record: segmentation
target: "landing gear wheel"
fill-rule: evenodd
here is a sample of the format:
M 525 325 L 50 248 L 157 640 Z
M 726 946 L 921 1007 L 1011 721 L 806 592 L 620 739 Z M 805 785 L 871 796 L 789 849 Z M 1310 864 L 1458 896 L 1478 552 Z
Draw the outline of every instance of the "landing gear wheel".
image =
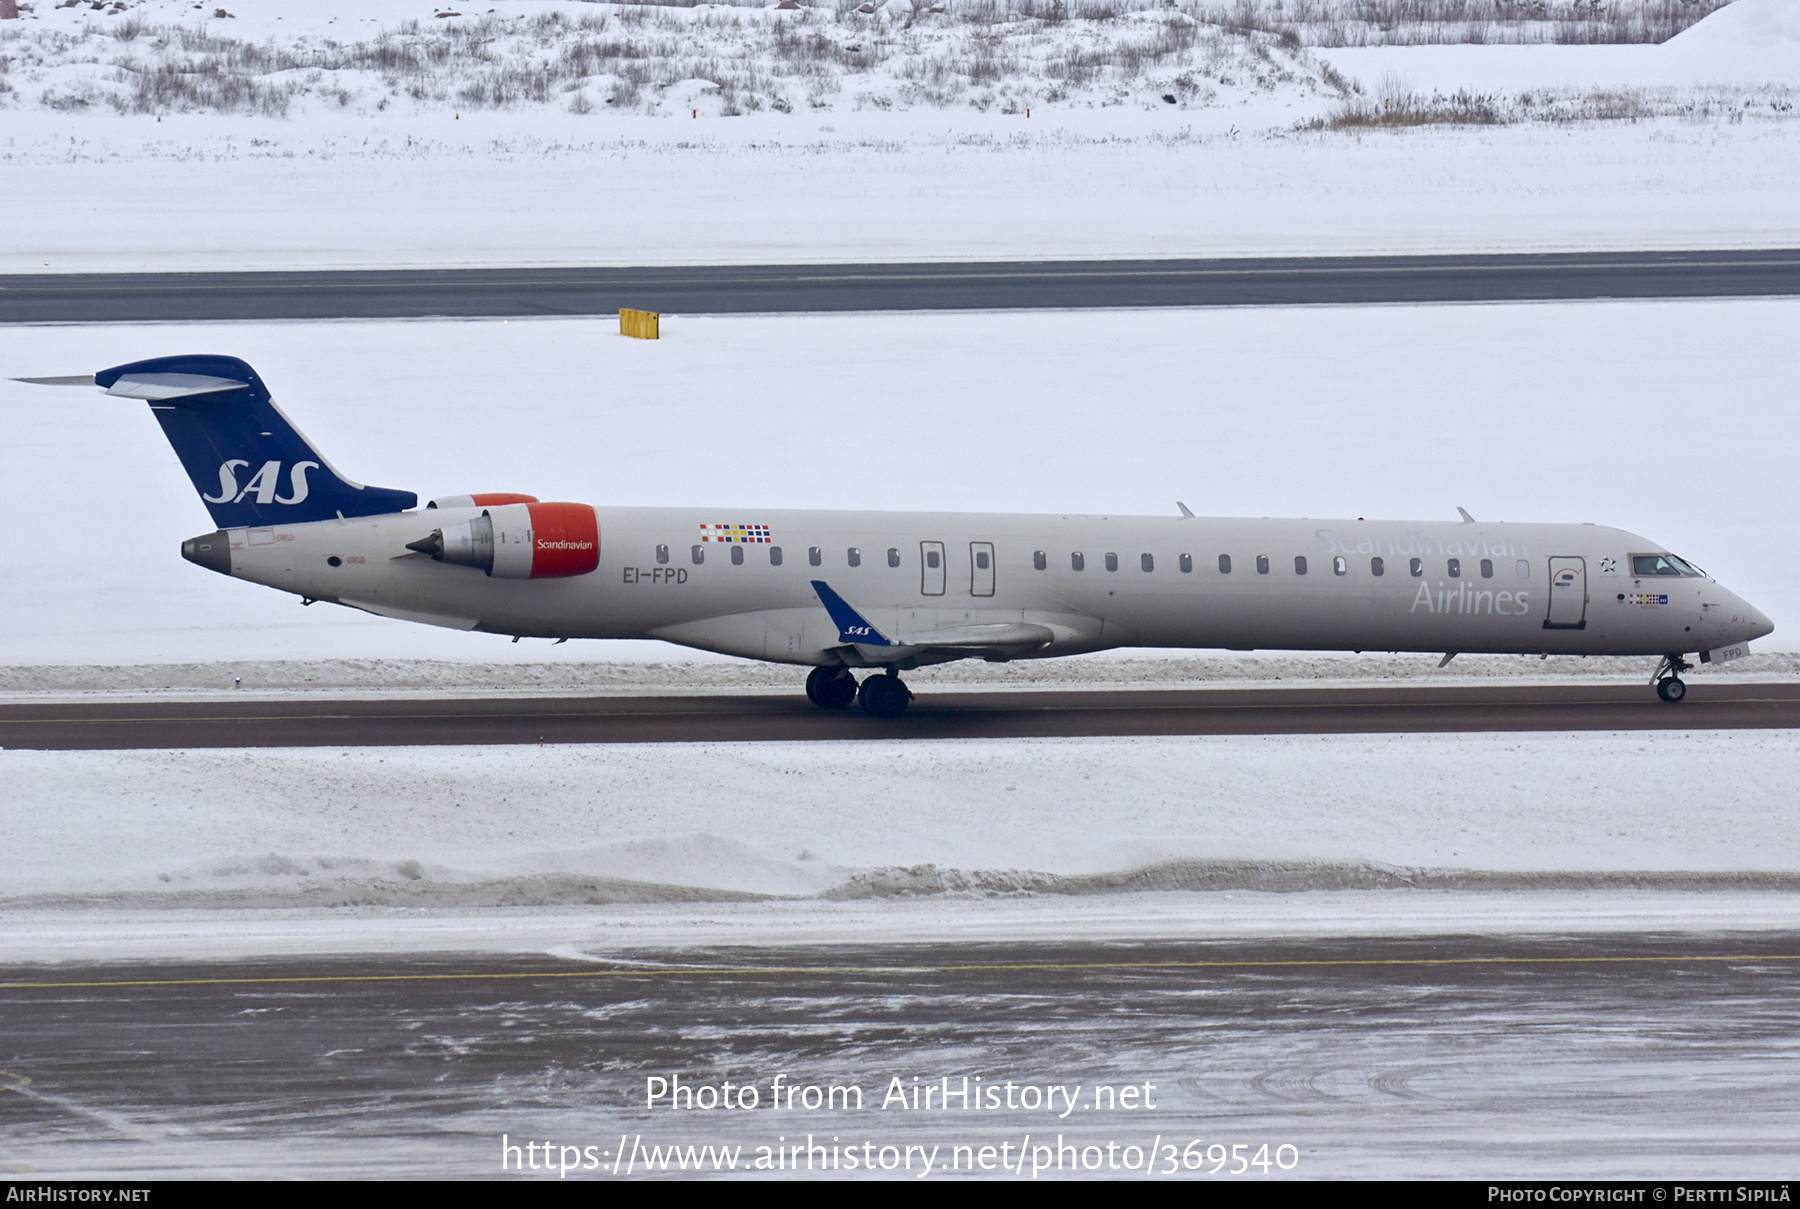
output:
M 844 667 L 817 667 L 808 675 L 806 683 L 806 693 L 812 704 L 825 709 L 842 709 L 848 707 L 857 699 L 858 685 L 853 675 Z
M 898 676 L 891 673 L 883 673 L 867 677 L 862 683 L 858 692 L 858 700 L 863 710 L 871 716 L 879 718 L 897 718 L 904 713 L 913 696 Z
M 1682 680 L 1674 676 L 1669 676 L 1658 681 L 1656 688 L 1659 698 L 1666 703 L 1678 703 L 1684 699 L 1686 691 L 1686 686 Z

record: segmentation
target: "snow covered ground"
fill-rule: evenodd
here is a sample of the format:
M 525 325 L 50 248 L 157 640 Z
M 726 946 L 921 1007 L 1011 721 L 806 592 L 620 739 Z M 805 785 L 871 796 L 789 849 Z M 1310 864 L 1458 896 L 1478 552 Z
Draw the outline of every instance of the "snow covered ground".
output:
M 925 13 L 916 28 L 851 12 L 651 8 L 507 0 L 488 31 L 433 18 L 407 0 L 292 7 L 250 0 L 233 20 L 212 20 L 173 0 L 146 0 L 115 17 L 45 3 L 0 33 L 9 222 L 0 234 L 0 273 L 285 267 L 1106 257 L 1786 245 L 1800 241 L 1800 123 L 1791 121 L 1800 50 L 1781 0 L 1738 0 L 1664 45 L 1325 48 L 1160 8 L 1108 18 L 983 24 Z M 1431 94 L 1480 93 L 1490 125 L 1353 132 L 1304 128 L 1412 96 L 1434 123 Z
M 1015 943 L 1289 937 L 1507 936 L 1519 937 L 1630 933 L 1730 933 L 1792 931 L 1800 921 L 1800 898 L 1790 892 L 1759 890 L 1558 888 L 1504 890 L 1139 891 L 1093 896 L 919 897 L 877 900 L 785 899 L 470 909 L 368 906 L 246 909 L 0 906 L 0 960 L 9 963 L 227 961 L 340 954 L 544 954 L 578 960 L 613 961 L 632 950 L 789 946 L 801 939 L 816 945 Z
M 340 266 L 879 260 L 1793 245 L 1800 240 L 1800 124 L 1790 120 L 1799 36 L 1778 0 L 1738 0 L 1665 45 L 1322 47 L 1383 38 L 1232 25 L 1179 10 L 991 24 L 822 10 L 656 9 L 519 0 L 443 21 L 409 2 L 237 3 L 228 19 L 167 0 L 76 10 L 44 1 L 0 32 L 0 167 L 9 188 L 0 273 Z M 0 752 L 3 955 L 18 960 L 394 948 L 587 947 L 791 937 L 1182 935 L 1291 931 L 1792 926 L 1800 853 L 1787 813 L 1797 743 L 1786 732 L 1739 735 L 1411 736 L 837 746 L 69 754 Z M 512 489 L 603 504 L 741 500 L 779 506 L 1170 512 L 1177 497 L 1204 514 L 1475 515 L 1620 523 L 1695 558 L 1777 619 L 1800 581 L 1782 558 L 1799 302 L 1719 301 L 1498 306 L 670 319 L 658 345 L 622 341 L 605 321 L 107 325 L 0 329 L 0 376 L 74 373 L 179 349 L 233 352 L 256 363 L 295 417 L 349 473 L 430 493 Z M 19 541 L 0 586 L 0 660 L 13 690 L 141 688 L 167 663 L 175 692 L 241 668 L 416 680 L 426 659 L 515 665 L 526 689 L 606 659 L 604 674 L 753 683 L 751 672 L 653 645 L 547 649 L 315 608 L 180 563 L 176 542 L 210 526 L 151 421 L 136 404 L 0 381 L 2 495 Z M 820 472 L 844 402 L 960 437 L 888 474 L 848 453 Z M 1333 124 L 1398 99 L 1426 113 L 1424 126 L 1346 130 Z M 1497 125 L 1443 126 L 1433 95 L 1488 96 Z M 752 419 L 730 443 L 704 436 L 722 411 Z M 1330 660 L 1269 666 L 1330 679 Z M 1092 681 L 1149 674 L 1118 658 Z
M 0 375 L 70 374 L 178 350 L 235 353 L 255 364 L 295 420 L 348 475 L 429 495 L 509 489 L 597 504 L 685 504 L 1171 514 L 1178 498 L 1203 515 L 1454 517 L 1457 505 L 1482 518 L 1615 523 L 1697 561 L 1776 620 L 1769 650 L 1792 644 L 1784 601 L 1800 598 L 1800 571 L 1778 556 L 1789 521 L 1787 452 L 1799 435 L 1791 402 L 1800 304 L 1788 299 L 1651 303 L 681 318 L 654 344 L 618 338 L 615 322 L 594 320 L 72 326 L 0 328 Z M 218 577 L 179 560 L 178 542 L 212 526 L 146 408 L 90 390 L 0 382 L 8 439 L 0 451 L 0 491 L 17 532 L 62 535 L 17 545 L 0 588 L 0 665 L 101 665 L 380 658 L 533 663 L 686 658 L 666 645 L 520 643 L 385 620 Z M 897 465 L 846 454 L 833 426 L 846 398 L 863 414 L 957 436 Z M 729 441 L 705 435 L 725 413 L 750 418 Z
M 874 939 L 886 904 L 932 900 L 936 911 L 893 914 L 896 936 L 952 916 L 967 934 L 1002 939 L 1020 916 L 978 904 L 1023 896 L 1060 901 L 1097 933 L 1116 925 L 1132 935 L 1189 911 L 1180 935 L 1243 929 L 1258 913 L 1301 930 L 1361 928 L 1366 913 L 1389 930 L 1441 926 L 1444 911 L 1494 930 L 1618 919 L 1642 909 L 1668 926 L 1791 926 L 1799 922 L 1800 840 L 1792 789 L 1800 770 L 1800 732 L 1629 734 L 1297 736 L 820 744 L 642 745 L 0 754 L 8 802 L 0 817 L 0 905 L 8 914 L 0 960 L 42 959 L 45 927 L 81 932 L 108 912 L 222 909 L 223 935 L 267 909 L 333 908 L 358 920 L 336 945 L 385 947 L 439 929 L 383 908 L 434 908 L 448 936 L 493 932 L 479 947 L 563 943 L 581 930 L 619 945 L 641 928 L 659 944 L 677 932 L 788 936 L 797 920 Z M 141 935 L 154 949 L 206 931 L 190 917 L 149 924 Z M 280 915 L 251 932 L 317 934 L 317 917 Z M 545 909 L 603 905 L 559 920 Z M 503 907 L 482 926 L 462 917 Z

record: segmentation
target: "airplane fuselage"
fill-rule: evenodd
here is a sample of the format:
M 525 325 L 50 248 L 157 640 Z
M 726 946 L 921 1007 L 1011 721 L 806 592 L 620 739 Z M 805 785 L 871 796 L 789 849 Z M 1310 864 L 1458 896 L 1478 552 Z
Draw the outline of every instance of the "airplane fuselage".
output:
M 559 578 L 509 579 L 435 559 L 408 544 L 485 512 L 456 507 L 225 531 L 213 536 L 230 551 L 192 560 L 260 584 L 389 616 L 463 629 L 548 638 L 651 638 L 733 655 L 798 664 L 907 667 L 959 658 L 1043 658 L 1124 646 L 1666 656 L 1712 650 L 1760 636 L 1774 628 L 1762 614 L 1703 573 L 1640 574 L 1634 561 L 1664 548 L 1629 532 L 1597 525 L 1119 516 L 598 508 L 598 563 L 591 572 Z M 880 643 L 853 641 L 822 604 L 821 582 L 866 619 Z

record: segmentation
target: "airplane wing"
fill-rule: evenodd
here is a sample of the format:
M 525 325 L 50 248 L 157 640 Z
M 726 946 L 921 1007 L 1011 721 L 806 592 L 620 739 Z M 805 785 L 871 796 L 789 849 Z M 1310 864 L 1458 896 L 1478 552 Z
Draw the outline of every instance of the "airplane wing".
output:
M 811 584 L 837 627 L 841 642 L 855 649 L 861 661 L 873 664 L 923 659 L 931 663 L 946 658 L 983 657 L 1008 659 L 1048 647 L 1056 639 L 1049 627 L 1023 622 L 981 623 L 885 635 L 823 581 L 818 579 Z

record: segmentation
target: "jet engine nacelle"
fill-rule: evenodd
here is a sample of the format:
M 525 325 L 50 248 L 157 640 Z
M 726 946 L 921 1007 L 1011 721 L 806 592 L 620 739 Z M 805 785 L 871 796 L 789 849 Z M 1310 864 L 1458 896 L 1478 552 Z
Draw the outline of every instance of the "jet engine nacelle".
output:
M 479 516 L 446 524 L 427 537 L 408 544 L 406 548 L 430 555 L 436 561 L 474 567 L 493 577 L 513 579 L 557 578 L 586 574 L 596 569 L 600 555 L 597 518 L 592 506 L 561 502 L 509 503 L 483 509 Z

